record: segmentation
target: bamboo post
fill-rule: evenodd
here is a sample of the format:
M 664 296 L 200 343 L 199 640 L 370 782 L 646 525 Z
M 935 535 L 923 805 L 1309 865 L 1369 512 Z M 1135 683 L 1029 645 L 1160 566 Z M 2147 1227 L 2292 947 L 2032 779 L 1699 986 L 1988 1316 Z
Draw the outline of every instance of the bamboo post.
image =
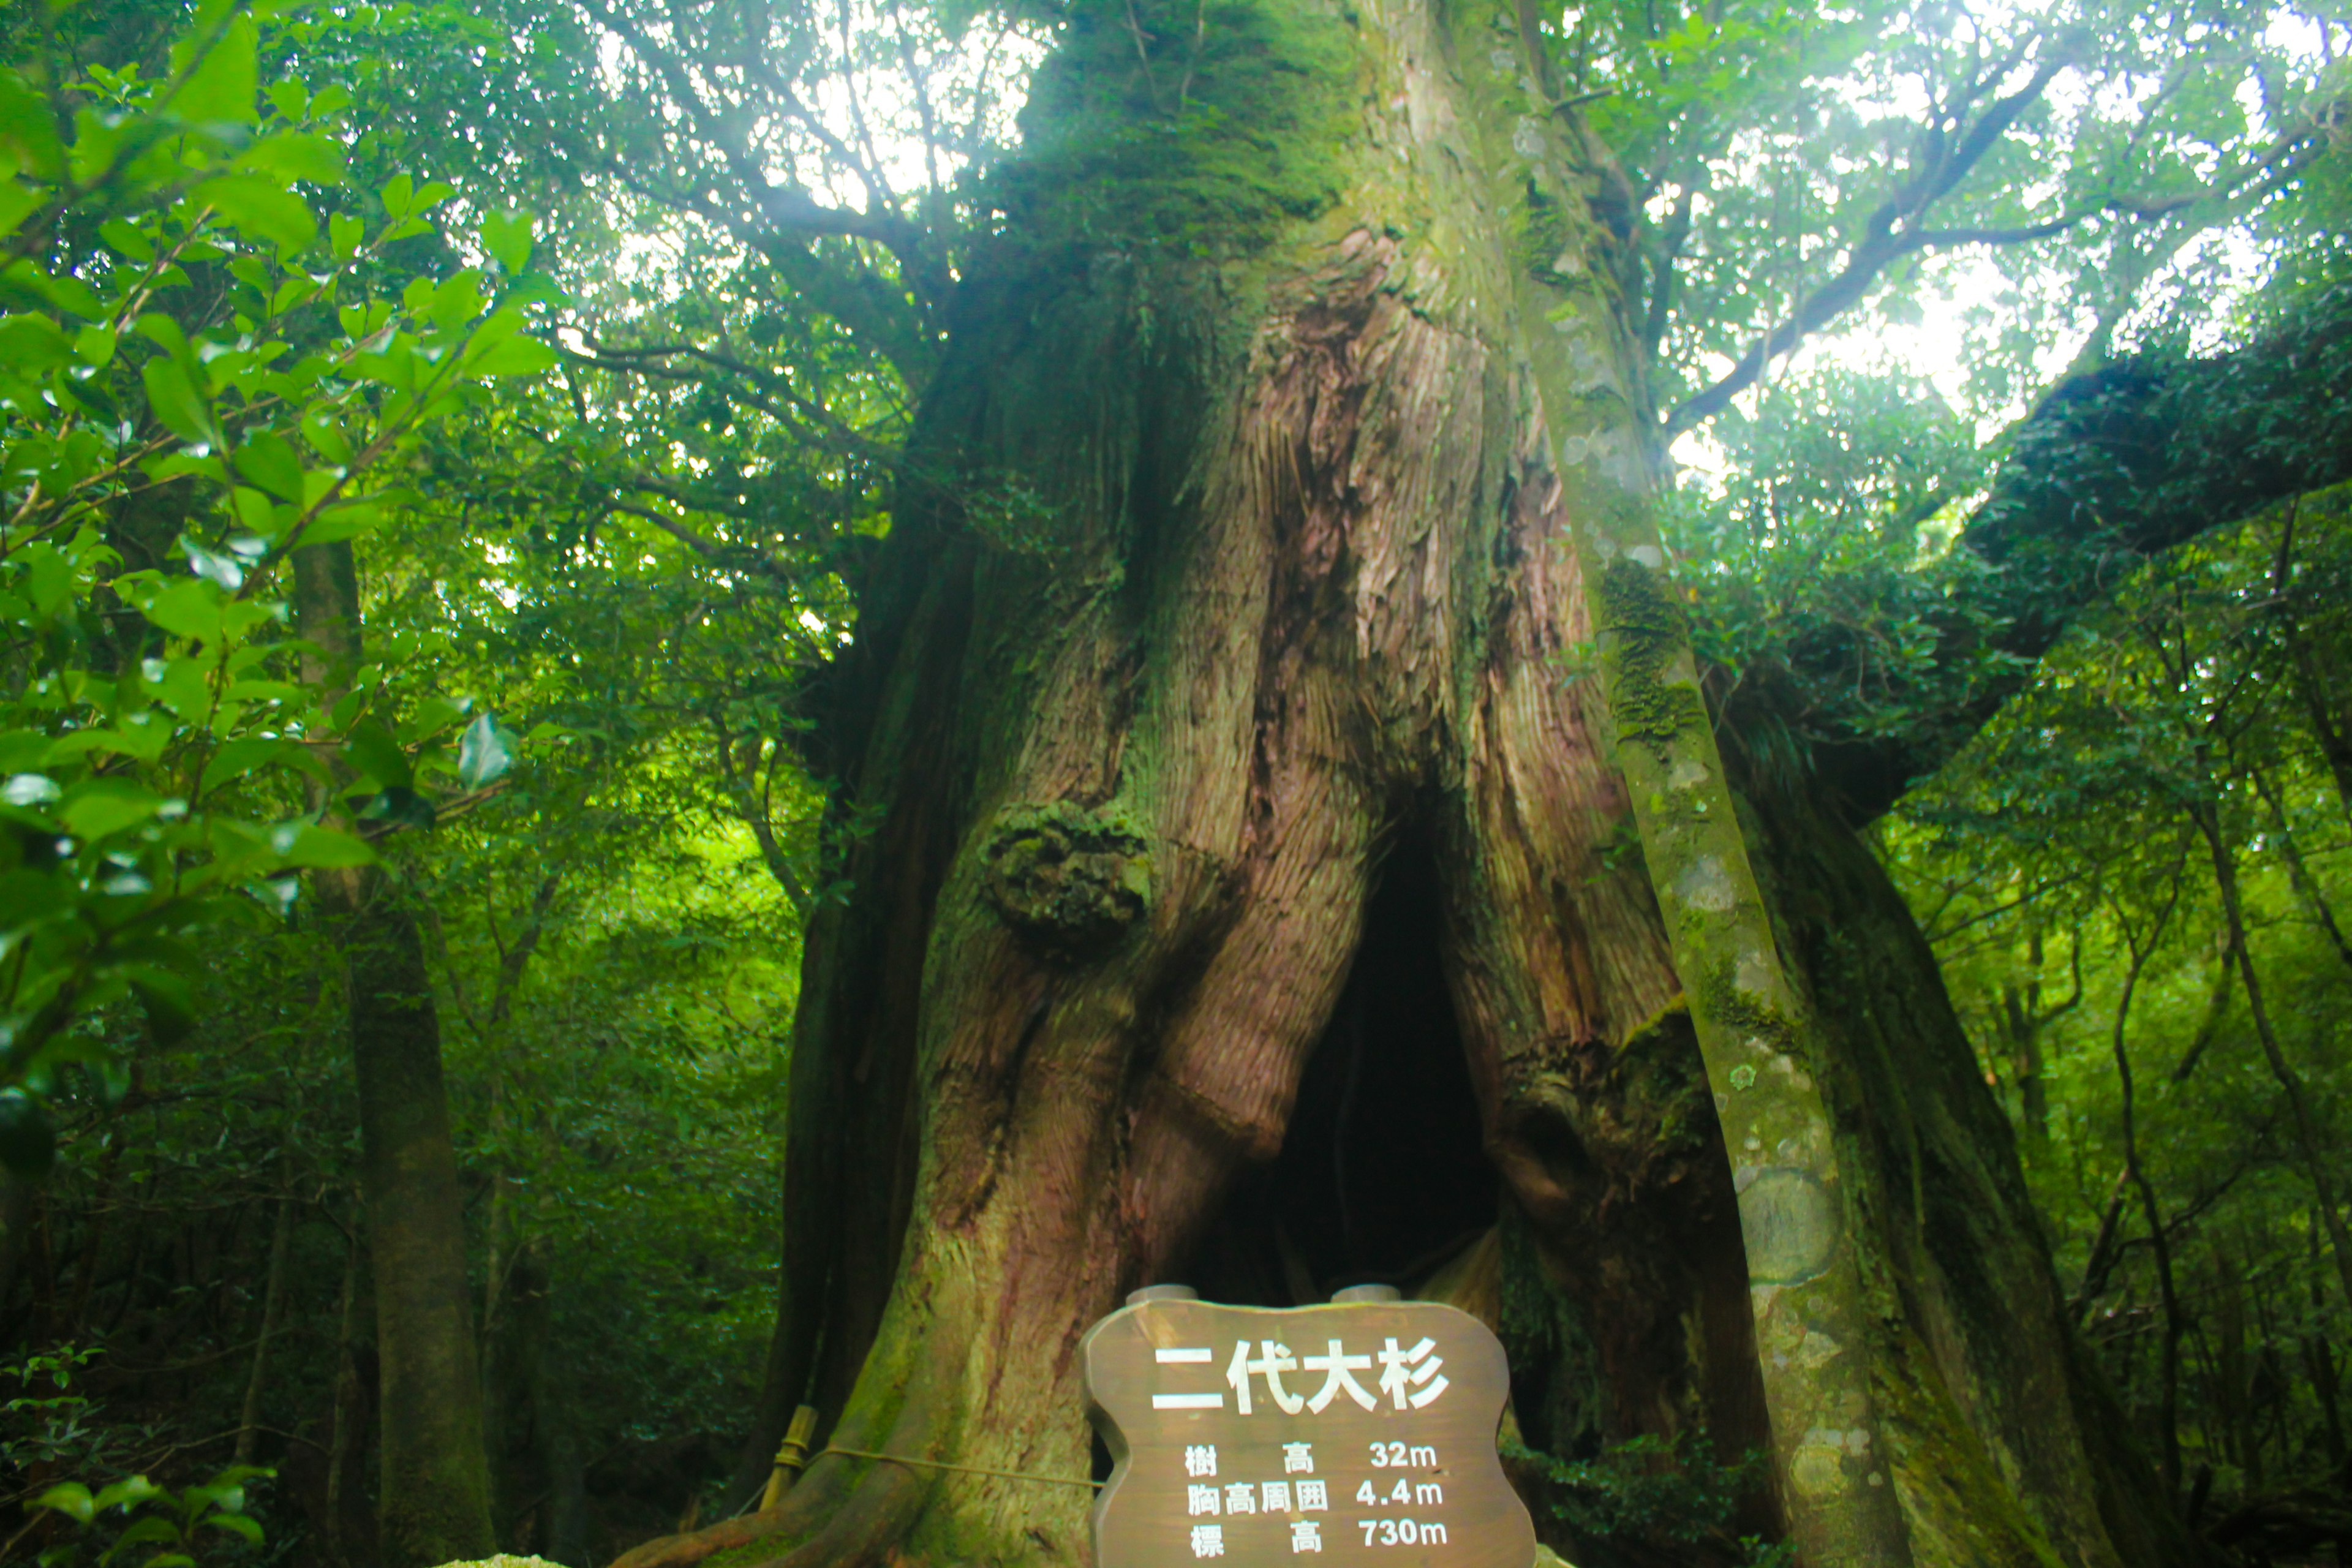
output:
M 767 1481 L 759 1505 L 761 1512 L 775 1508 L 806 1464 L 819 1413 L 815 1407 L 804 1405 L 796 1407 L 785 1436 L 774 1458 L 774 1467 Z

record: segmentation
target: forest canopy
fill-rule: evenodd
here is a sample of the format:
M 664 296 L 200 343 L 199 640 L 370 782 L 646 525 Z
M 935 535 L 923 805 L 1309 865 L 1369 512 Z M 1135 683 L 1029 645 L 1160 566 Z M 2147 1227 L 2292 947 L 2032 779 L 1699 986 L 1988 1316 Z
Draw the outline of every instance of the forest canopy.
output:
M 810 1475 L 806 1518 L 761 1505 L 785 1418 L 808 1403 L 845 1448 L 929 1399 L 903 1319 L 952 1240 L 979 1298 L 1022 1274 L 1021 1149 L 1068 1084 L 1171 1082 L 1218 1152 L 1156 1188 L 1145 1088 L 1038 1191 L 1082 1186 L 1036 1320 L 1082 1321 L 1162 1273 L 1268 1306 L 1373 1279 L 1486 1312 L 1515 1360 L 1505 1452 L 1549 1550 L 1583 1566 L 1847 1561 L 1788 1479 L 1790 1389 L 1757 1372 L 1719 1070 L 1727 1018 L 1787 1046 L 1864 1239 L 1828 1277 L 1874 1324 L 1878 1406 L 1900 1427 L 1908 1282 L 2053 1295 L 2033 1332 L 2071 1384 L 1963 1390 L 2017 1555 L 1998 1557 L 1897 1468 L 1911 1562 L 2306 1563 L 2352 1550 L 2344 1358 L 2352 1308 L 2352 15 L 2302 0 L 1902 0 L 1333 5 L 1312 0 L 11 1 L 0 40 L 0 1558 L 411 1568 L 513 1551 L 575 1567 L 739 1561 L 1077 1560 L 1013 1502 Z M 1216 1028 L 1294 1041 L 1254 1099 L 1182 1078 L 1199 998 L 1267 886 L 1304 906 L 1329 865 L 1357 879 L 1287 990 L 1252 969 Z M 1478 794 L 1525 757 L 1453 751 L 1540 709 L 1545 745 L 1602 780 L 1500 807 L 1574 821 L 1569 870 L 1501 864 Z M 1036 1429 L 962 1405 L 922 1429 L 933 1458 L 1084 1468 L 1083 1410 L 1039 1384 Z M 1215 870 L 1164 801 L 1221 765 L 1166 717 L 1222 703 L 1252 737 L 1227 769 L 1251 826 Z M 1730 1272 L 1640 1275 L 1654 1324 L 1566 1263 L 1580 1224 L 1650 1259 L 1680 1201 Z M 1523 869 L 1590 935 L 1531 963 L 1550 1034 L 1478 990 L 1528 915 L 1505 896 Z M 2084 1499 L 2042 1500 L 2012 1433 L 2045 1397 L 2084 1427 Z M 1837 1053 L 1949 1020 L 1952 1049 L 1903 1110 Z M 1538 1039 L 1578 1153 L 1552 1161 L 1485 1035 Z M 1700 956 L 1758 937 L 1786 958 L 1765 1024 L 1710 991 Z M 1747 857 L 1698 896 L 1662 805 L 1670 778 Z M 2010 1194 L 1979 1253 L 1943 1252 L 1934 1184 Z M 1121 1052 L 1038 1080 L 1076 1015 L 1116 1019 Z M 1442 190 L 1416 159 L 1449 136 L 1493 153 L 1486 184 Z M 1211 526 L 1263 494 L 1276 543 L 1262 563 Z M 1893 945 L 1923 967 L 1901 999 L 1853 979 Z M 1181 700 L 1153 674 L 1171 647 L 1209 672 Z M 1223 550 L 1257 587 L 1181 587 Z M 1543 1204 L 1571 1163 L 1612 1195 Z

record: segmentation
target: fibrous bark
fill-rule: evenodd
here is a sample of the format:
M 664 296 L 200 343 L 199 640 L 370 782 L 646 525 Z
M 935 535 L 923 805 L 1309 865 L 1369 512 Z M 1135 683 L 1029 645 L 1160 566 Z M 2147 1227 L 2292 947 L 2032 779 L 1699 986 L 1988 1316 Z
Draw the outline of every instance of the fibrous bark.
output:
M 1751 1506 L 1822 1563 L 2114 1564 L 2187 1562 L 2075 1353 L 2008 1141 L 1915 930 L 1864 847 L 1795 781 L 1717 748 L 1652 529 L 1655 423 L 1622 302 L 1614 174 L 1553 99 L 1517 11 L 1389 0 L 1344 12 L 1241 0 L 1192 12 L 1078 8 L 1034 92 L 1027 160 L 1002 186 L 1007 229 L 967 276 L 850 658 L 830 677 L 824 725 L 855 892 L 812 924 L 792 1071 L 783 1299 L 765 1402 L 772 1423 L 804 1398 L 827 1412 L 834 1446 L 1065 1480 L 1089 1473 L 1076 1344 L 1129 1288 L 1202 1267 L 1233 1229 L 1226 1202 L 1276 1170 L 1318 1045 L 1370 1026 L 1335 1017 L 1398 845 L 1427 855 L 1440 969 L 1462 1060 L 1502 1227 L 1449 1271 L 1513 1343 L 1523 1428 L 1561 1454 L 1705 1429 L 1725 1451 L 1769 1447 L 1774 1492 Z M 1074 1561 L 1087 1552 L 1081 1488 L 831 1456 L 772 1511 L 643 1549 L 633 1563 Z

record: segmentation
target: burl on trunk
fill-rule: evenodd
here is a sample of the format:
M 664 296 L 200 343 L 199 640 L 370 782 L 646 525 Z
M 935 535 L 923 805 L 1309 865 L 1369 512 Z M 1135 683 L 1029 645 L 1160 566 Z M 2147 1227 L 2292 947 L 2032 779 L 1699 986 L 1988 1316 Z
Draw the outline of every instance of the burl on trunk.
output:
M 1622 185 L 1548 80 L 1528 19 L 1505 5 L 1239 0 L 1194 7 L 1078 6 L 1034 91 L 1023 162 L 999 183 L 1005 224 L 964 281 L 947 365 L 927 395 L 893 533 L 862 591 L 859 642 L 820 695 L 854 892 L 812 928 L 791 1081 L 783 1301 L 764 1418 L 804 1399 L 839 1415 L 830 1443 L 972 1468 L 946 1471 L 827 1456 L 778 1509 L 634 1553 L 630 1564 L 1080 1562 L 1087 1556 L 1086 1490 L 971 1470 L 1087 1475 L 1079 1338 L 1136 1285 L 1187 1276 L 1260 1220 L 1318 1043 L 1382 1023 L 1334 1018 L 1381 920 L 1410 921 L 1444 997 L 1408 1051 L 1457 1053 L 1490 1226 L 1441 1278 L 1513 1346 L 1517 1421 L 1529 1443 L 1570 1458 L 1647 1433 L 1771 1453 L 1773 1485 L 1749 1511 L 1815 1563 L 2130 1564 L 2191 1560 L 2072 1346 L 2010 1147 L 1914 928 L 1865 850 L 1771 748 L 1715 740 L 1653 531 L 1658 428 L 1623 305 Z M 1290 1297 L 1328 1287 L 1289 1249 Z M 1379 1178 L 1360 1149 L 1340 1185 Z M 1422 896 L 1374 898 L 1409 870 Z

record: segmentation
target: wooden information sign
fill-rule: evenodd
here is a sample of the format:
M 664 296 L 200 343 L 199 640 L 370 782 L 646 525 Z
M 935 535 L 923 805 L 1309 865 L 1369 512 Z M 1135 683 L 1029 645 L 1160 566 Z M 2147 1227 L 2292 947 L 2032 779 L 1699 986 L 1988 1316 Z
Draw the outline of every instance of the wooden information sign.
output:
M 1097 1568 L 1191 1568 L 1209 1558 L 1248 1568 L 1530 1568 L 1536 1545 L 1530 1519 L 1500 1468 L 1496 1437 L 1508 1387 L 1502 1346 L 1478 1321 L 1444 1304 L 1374 1299 L 1287 1310 L 1217 1306 L 1163 1286 L 1140 1293 L 1090 1331 L 1082 1344 L 1091 1416 L 1116 1462 L 1093 1511 Z

